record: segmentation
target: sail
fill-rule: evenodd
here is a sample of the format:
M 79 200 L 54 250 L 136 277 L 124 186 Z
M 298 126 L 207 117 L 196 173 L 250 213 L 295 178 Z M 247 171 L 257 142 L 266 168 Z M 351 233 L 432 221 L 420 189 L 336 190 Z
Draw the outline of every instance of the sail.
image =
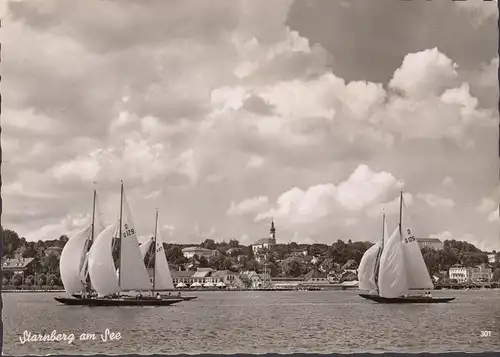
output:
M 63 249 L 60 258 L 60 273 L 62 282 L 66 292 L 69 294 L 73 294 L 82 291 L 84 288 L 84 284 L 82 283 L 80 274 L 86 251 L 85 250 L 86 244 L 91 234 L 91 227 L 90 225 L 68 240 Z
M 84 251 L 85 252 L 83 264 L 82 263 L 80 274 L 82 283 L 85 285 L 87 281 L 89 275 L 88 270 L 88 261 L 89 251 L 92 244 L 92 239 L 94 240 L 106 227 L 104 223 L 103 214 L 100 206 L 98 193 L 94 191 L 95 195 L 94 196 L 94 207 L 95 213 L 93 218 L 94 222 L 94 227 L 93 238 L 90 233 L 88 239 L 86 243 Z
M 151 282 L 140 250 L 136 232 L 130 209 L 124 193 L 123 194 L 122 235 L 120 241 L 120 278 L 119 276 L 120 288 L 123 290 L 151 290 Z
M 399 228 L 398 226 L 389 239 L 385 243 L 380 259 L 380 263 L 378 280 L 379 294 L 381 297 L 390 298 L 394 298 L 399 297 L 409 292 L 405 263 L 405 258 L 402 247 L 402 240 L 399 232 Z
M 174 289 L 173 281 L 171 275 L 170 269 L 167 261 L 160 230 L 158 229 L 157 231 L 155 253 L 155 263 L 154 267 L 155 271 L 154 280 L 154 284 L 153 289 L 165 290 L 168 289 Z
M 154 239 L 150 239 L 150 240 L 139 245 L 141 246 L 139 246 L 141 253 L 143 259 L 144 259 L 154 241 L 152 240 Z
M 409 289 L 433 289 L 434 287 L 417 241 L 416 240 L 410 227 L 411 223 L 408 216 L 403 216 L 406 209 L 403 198 L 401 195 L 402 205 L 402 223 L 403 245 L 404 258 L 407 271 Z
M 381 242 L 377 242 L 366 251 L 362 257 L 359 265 L 358 272 L 359 289 L 364 290 L 377 290 L 377 285 L 375 281 L 375 273 L 377 260 L 381 246 Z
M 94 237 L 97 237 L 107 226 L 105 223 L 104 216 L 101 208 L 99 196 L 96 193 L 95 200 L 95 210 L 94 231 Z
M 116 234 L 119 223 L 118 222 L 109 226 L 97 236 L 94 243 L 91 248 L 89 253 L 88 266 L 89 274 L 94 288 L 97 292 L 99 296 L 105 296 L 111 294 L 118 293 L 120 290 L 116 276 L 116 272 L 112 255 L 112 241 Z

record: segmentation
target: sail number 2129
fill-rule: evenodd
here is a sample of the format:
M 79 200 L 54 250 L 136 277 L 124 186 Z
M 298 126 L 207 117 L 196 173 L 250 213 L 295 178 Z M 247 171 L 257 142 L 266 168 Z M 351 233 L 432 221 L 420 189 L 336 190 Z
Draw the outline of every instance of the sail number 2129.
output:
M 135 233 L 135 229 L 134 228 L 128 229 L 128 225 L 126 224 L 124 225 L 125 231 L 121 234 L 123 234 L 123 238 L 125 238 L 129 236 L 134 234 Z

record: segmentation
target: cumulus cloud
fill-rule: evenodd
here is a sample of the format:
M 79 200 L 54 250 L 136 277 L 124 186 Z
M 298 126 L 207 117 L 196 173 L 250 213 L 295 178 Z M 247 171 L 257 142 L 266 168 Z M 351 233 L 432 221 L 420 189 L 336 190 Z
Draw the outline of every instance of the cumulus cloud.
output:
M 451 208 L 455 206 L 455 202 L 451 199 L 447 198 L 444 198 L 434 194 L 419 194 L 417 197 L 425 201 L 429 206 L 441 208 Z
M 236 204 L 232 201 L 230 207 L 226 213 L 230 216 L 236 216 L 248 214 L 257 212 L 268 205 L 268 198 L 265 196 L 261 196 L 248 199 Z
M 314 185 L 304 190 L 296 187 L 285 192 L 278 197 L 275 207 L 256 216 L 256 221 L 272 217 L 289 225 L 304 224 L 310 224 L 334 214 L 334 211 L 342 211 L 357 212 L 375 205 L 386 198 L 391 189 L 397 188 L 399 183 L 393 175 L 385 171 L 375 172 L 365 165 L 360 165 L 346 180 L 336 185 L 332 183 Z
M 151 217 L 157 207 L 168 216 L 169 228 L 163 229 L 171 241 L 198 243 L 201 237 L 245 236 L 249 242 L 267 232 L 263 221 L 274 216 L 282 238 L 331 242 L 341 236 L 369 240 L 374 226 L 378 227 L 382 207 L 393 216 L 398 210 L 399 181 L 404 179 L 405 202 L 427 225 L 423 234 L 453 229 L 458 233 L 490 238 L 488 217 L 496 207 L 472 214 L 471 203 L 490 196 L 497 176 L 495 156 L 497 120 L 491 98 L 497 85 L 490 80 L 498 62 L 489 53 L 473 59 L 472 39 L 455 51 L 448 38 L 420 40 L 406 36 L 403 44 L 396 38 L 384 55 L 361 56 L 351 45 L 352 31 L 330 31 L 308 20 L 298 1 L 222 1 L 217 6 L 190 1 L 115 2 L 87 1 L 70 7 L 62 0 L 9 2 L 4 22 L 4 43 L 10 54 L 3 59 L 4 97 L 2 119 L 4 223 L 31 239 L 56 237 L 76 229 L 71 219 L 88 214 L 92 187 L 96 181 L 107 217 L 117 216 L 119 181 L 124 180 L 139 235 L 151 231 Z M 355 66 L 362 57 L 370 57 L 374 72 L 382 61 L 388 72 L 377 82 L 370 77 L 346 78 L 343 63 Z M 365 2 L 352 2 L 325 23 L 333 26 L 348 18 L 353 24 L 360 12 L 380 11 Z M 469 9 L 449 11 L 450 24 L 463 16 L 477 16 Z M 313 38 L 316 25 L 335 45 Z M 316 4 L 310 9 L 318 20 L 323 13 Z M 400 32 L 385 14 L 392 34 Z M 447 206 L 436 221 L 434 211 Z M 367 69 L 363 66 L 354 69 L 357 76 Z M 466 55 L 471 57 L 464 68 L 462 64 Z M 421 31 L 429 26 L 418 21 Z M 451 10 L 456 5 L 438 5 Z M 384 49 L 383 38 L 376 45 Z M 482 23 L 489 26 L 490 16 Z

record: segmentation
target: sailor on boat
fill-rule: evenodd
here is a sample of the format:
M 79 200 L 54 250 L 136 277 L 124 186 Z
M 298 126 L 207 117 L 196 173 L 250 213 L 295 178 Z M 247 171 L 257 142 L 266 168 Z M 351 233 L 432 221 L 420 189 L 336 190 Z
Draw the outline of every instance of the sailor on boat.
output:
M 159 292 L 158 294 L 157 292 L 156 299 L 161 300 L 162 298 Z

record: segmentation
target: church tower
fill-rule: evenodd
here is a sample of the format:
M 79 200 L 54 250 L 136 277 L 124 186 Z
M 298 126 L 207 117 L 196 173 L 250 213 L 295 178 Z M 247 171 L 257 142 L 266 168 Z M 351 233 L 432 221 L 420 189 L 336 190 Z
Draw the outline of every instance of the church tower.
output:
M 272 239 L 274 244 L 276 244 L 276 229 L 274 224 L 274 220 L 271 221 L 270 235 L 270 239 Z

